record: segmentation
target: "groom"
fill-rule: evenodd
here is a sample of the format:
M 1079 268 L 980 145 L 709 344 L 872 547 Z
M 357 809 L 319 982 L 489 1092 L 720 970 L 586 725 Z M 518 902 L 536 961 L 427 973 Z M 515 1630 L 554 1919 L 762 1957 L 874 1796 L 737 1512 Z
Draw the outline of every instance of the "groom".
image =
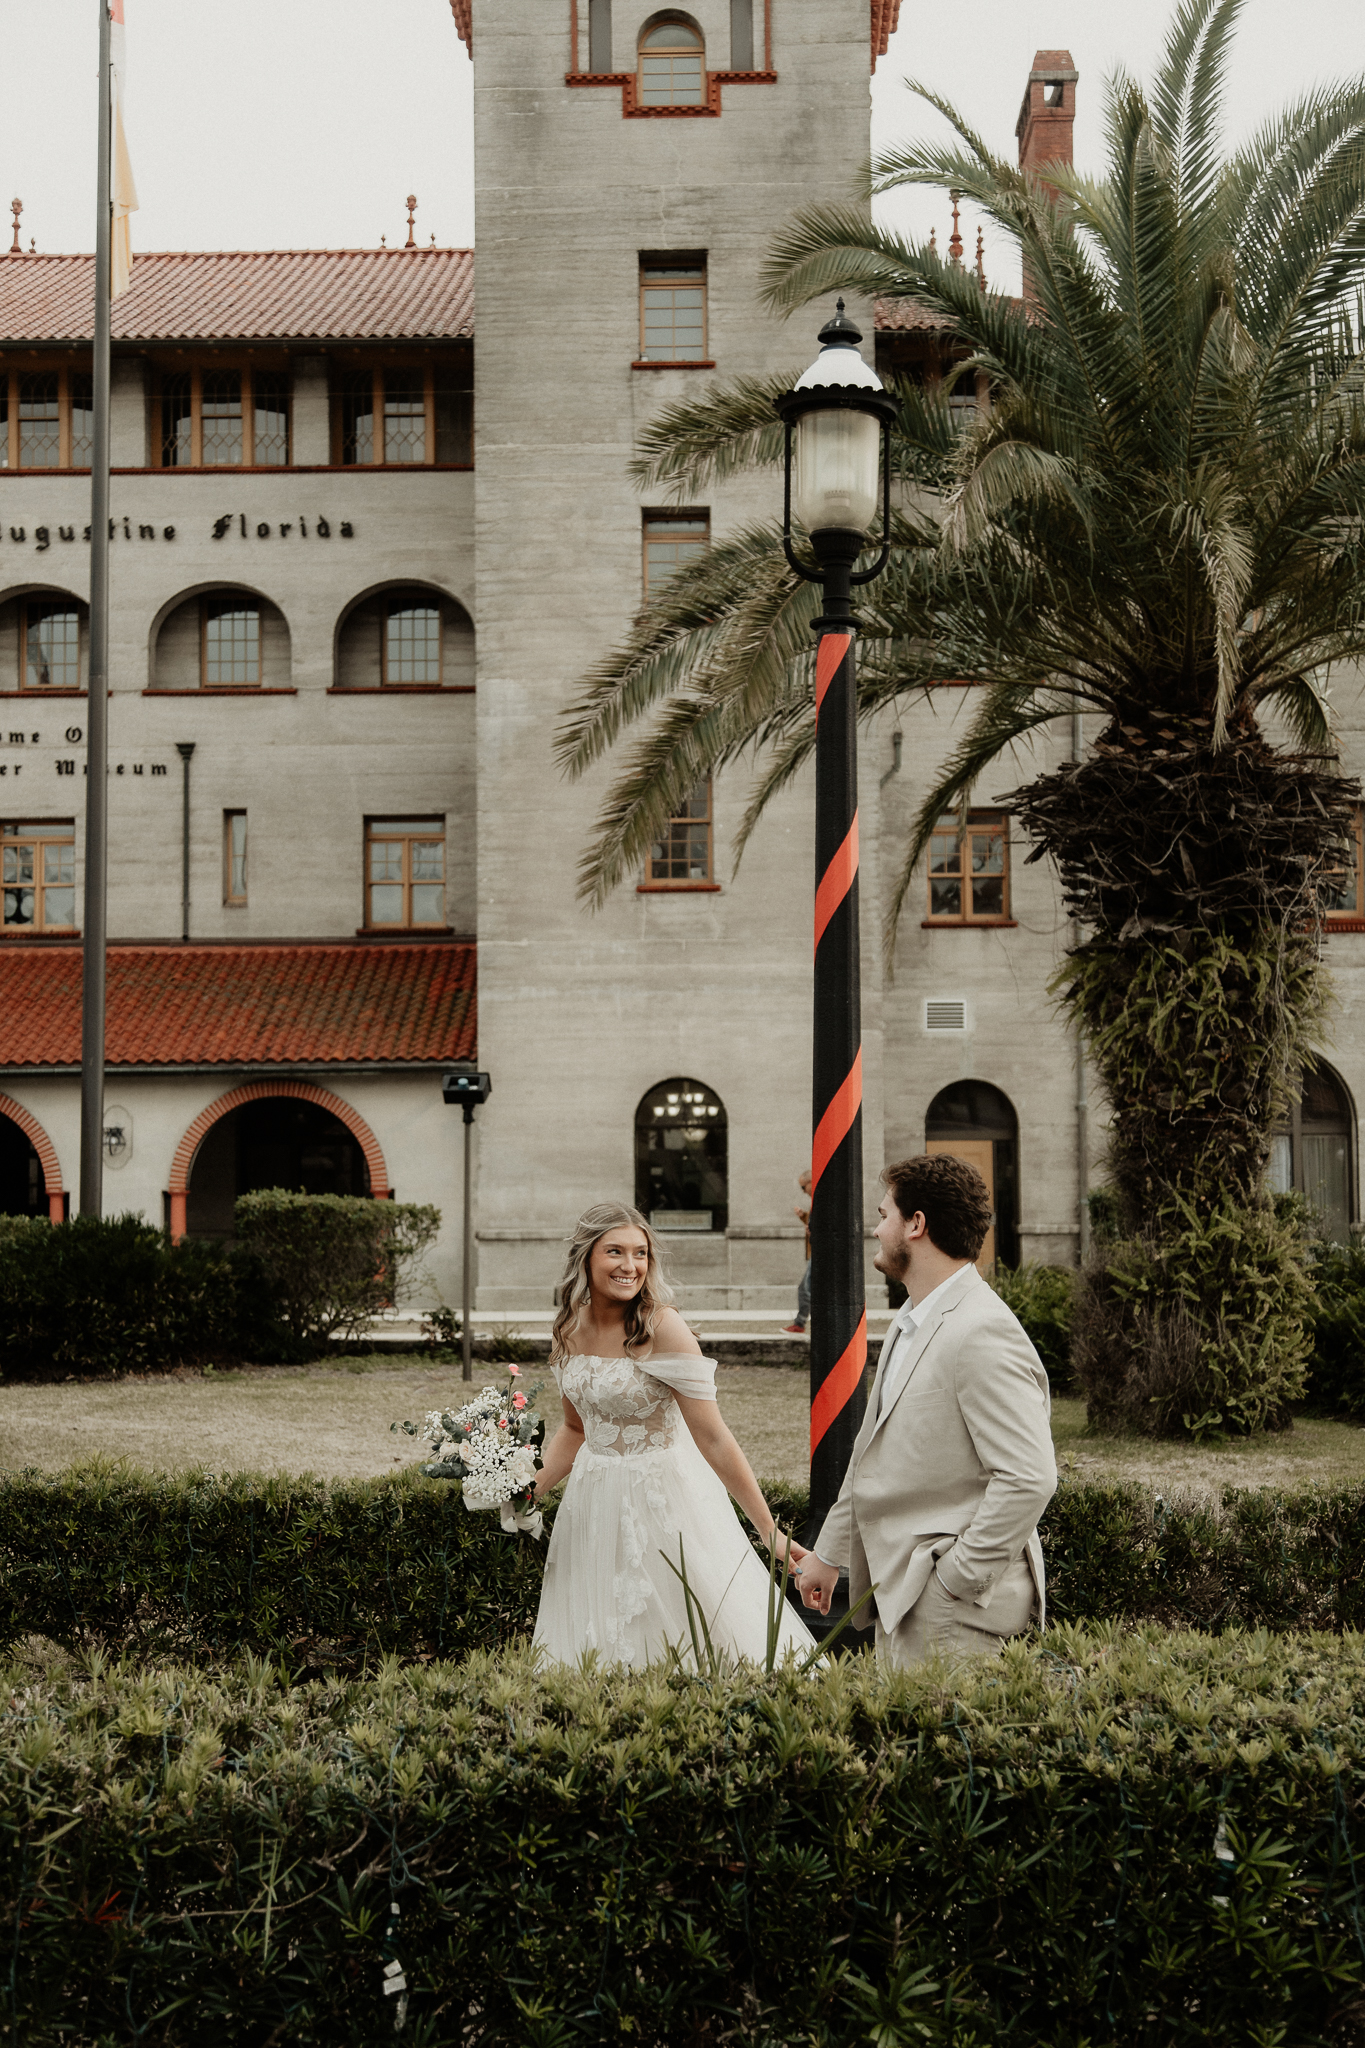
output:
M 1036 1523 L 1058 1483 L 1049 1427 L 1049 1387 L 1042 1364 L 1019 1322 L 974 1268 L 992 1217 L 988 1190 L 974 1166 L 943 1153 L 912 1158 L 885 1169 L 875 1266 L 907 1288 L 908 1300 L 891 1322 L 843 1488 L 799 1570 L 803 1601 L 825 1615 L 842 1566 L 849 1570 L 851 1604 L 873 1586 L 877 1654 L 894 1665 L 910 1665 L 931 1654 L 997 1654 L 1005 1638 L 1044 1618 L 1044 1570 Z

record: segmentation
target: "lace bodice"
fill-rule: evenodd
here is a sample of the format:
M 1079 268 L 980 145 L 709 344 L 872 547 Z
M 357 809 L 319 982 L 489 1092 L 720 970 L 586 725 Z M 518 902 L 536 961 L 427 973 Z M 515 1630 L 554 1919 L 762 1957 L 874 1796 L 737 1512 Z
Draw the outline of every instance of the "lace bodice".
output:
M 714 1369 L 709 1362 L 694 1358 L 653 1360 L 662 1369 L 659 1376 L 630 1357 L 575 1356 L 557 1363 L 553 1369 L 561 1394 L 570 1401 L 584 1424 L 586 1449 L 600 1455 L 625 1457 L 674 1448 L 685 1428 L 674 1394 L 661 1372 L 683 1379 L 682 1391 L 704 1396 L 707 1378 L 714 1389 Z M 675 1370 L 684 1365 L 690 1369 L 684 1377 Z

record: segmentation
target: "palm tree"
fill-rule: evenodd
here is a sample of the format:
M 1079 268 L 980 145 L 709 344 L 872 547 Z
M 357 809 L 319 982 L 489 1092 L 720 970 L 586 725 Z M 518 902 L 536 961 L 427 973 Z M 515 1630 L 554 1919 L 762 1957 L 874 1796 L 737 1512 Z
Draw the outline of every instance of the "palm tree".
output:
M 1163 1430 L 1259 1427 L 1275 1420 L 1303 1385 L 1306 1283 L 1298 1239 L 1264 1194 L 1269 1134 L 1319 1023 L 1318 892 L 1342 861 L 1356 787 L 1335 772 L 1327 690 L 1332 670 L 1365 655 L 1365 81 L 1311 91 L 1227 158 L 1217 145 L 1224 72 L 1240 0 L 1180 0 L 1150 93 L 1122 74 L 1106 87 L 1107 169 L 1099 179 L 1050 163 L 1045 184 L 995 157 L 950 104 L 914 86 L 953 126 L 955 144 L 912 143 L 873 162 L 872 195 L 914 183 L 959 190 L 1020 247 L 1027 303 L 983 292 L 974 273 L 877 227 L 858 203 L 809 210 L 778 235 L 763 281 L 769 303 L 786 310 L 839 289 L 918 302 L 952 329 L 965 377 L 985 372 L 992 400 L 961 428 L 946 389 L 901 383 L 892 454 L 900 489 L 892 559 L 864 614 L 862 714 L 950 679 L 979 685 L 970 727 L 919 811 L 888 914 L 888 940 L 933 826 L 1016 741 L 1076 707 L 1101 715 L 1100 735 L 1084 760 L 1035 780 L 1008 798 L 1088 935 L 1069 956 L 1056 992 L 1083 1027 L 1115 1112 L 1110 1152 L 1120 1226 L 1081 1288 L 1075 1353 L 1096 1416 Z M 560 732 L 561 761 L 577 773 L 644 720 L 582 865 L 583 894 L 598 901 L 635 867 L 680 795 L 701 776 L 757 748 L 760 763 L 740 842 L 814 746 L 808 624 L 816 598 L 785 569 L 776 530 L 755 528 L 712 550 L 647 607 L 628 643 L 593 669 Z M 644 438 L 635 469 L 643 484 L 685 492 L 781 458 L 774 381 L 739 383 L 662 412 Z

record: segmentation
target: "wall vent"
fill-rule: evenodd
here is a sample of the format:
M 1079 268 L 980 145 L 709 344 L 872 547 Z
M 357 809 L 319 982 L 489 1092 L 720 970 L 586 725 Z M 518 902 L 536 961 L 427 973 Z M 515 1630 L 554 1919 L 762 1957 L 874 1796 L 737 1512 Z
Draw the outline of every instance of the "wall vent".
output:
M 930 999 L 925 1001 L 925 1029 L 930 1030 L 949 1030 L 960 1031 L 965 1029 L 965 1001 L 958 999 L 952 1000 L 944 999 L 936 1000 Z

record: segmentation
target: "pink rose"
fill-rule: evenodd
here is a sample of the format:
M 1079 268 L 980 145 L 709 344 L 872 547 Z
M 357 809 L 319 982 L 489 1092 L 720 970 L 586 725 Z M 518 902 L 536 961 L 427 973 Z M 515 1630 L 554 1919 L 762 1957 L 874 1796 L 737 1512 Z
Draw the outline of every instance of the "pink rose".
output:
M 519 1411 L 525 1408 L 527 1404 L 527 1397 L 523 1394 L 519 1392 L 513 1396 L 513 1404 L 515 1409 Z
M 520 1376 L 520 1367 L 515 1364 L 509 1364 L 508 1369 L 511 1376 Z

